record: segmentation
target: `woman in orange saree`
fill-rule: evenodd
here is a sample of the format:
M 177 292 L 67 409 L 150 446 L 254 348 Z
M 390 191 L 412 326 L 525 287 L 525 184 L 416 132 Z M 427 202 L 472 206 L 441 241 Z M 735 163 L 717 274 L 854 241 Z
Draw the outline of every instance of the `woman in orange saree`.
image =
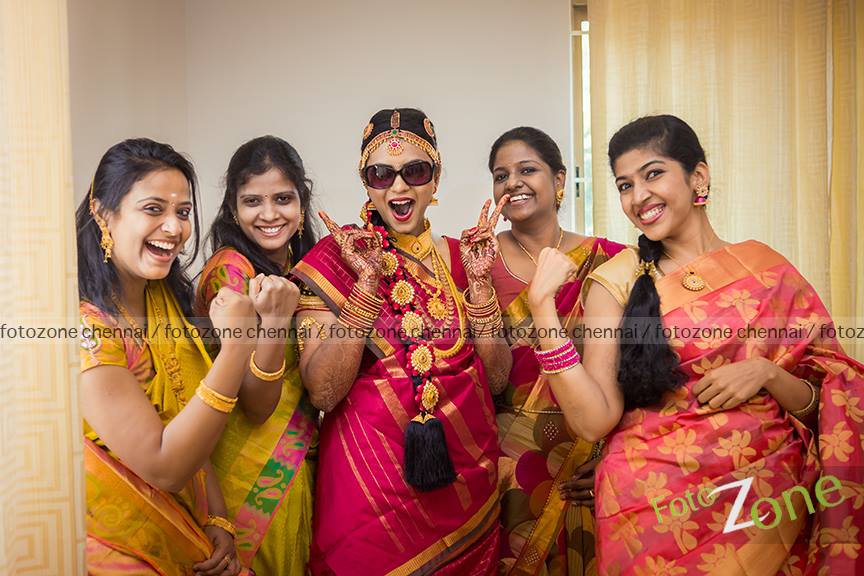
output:
M 493 191 L 496 201 L 507 194 L 511 197 L 501 213 L 511 224 L 511 229 L 498 235 L 500 250 L 492 272 L 514 364 L 504 393 L 495 398 L 501 453 L 499 467 L 503 530 L 500 569 L 505 574 L 595 575 L 593 501 L 589 491 L 593 486 L 593 459 L 599 451 L 600 443 L 588 442 L 572 435 L 533 353 L 537 339 L 527 300 L 528 282 L 536 268 L 536 256 L 545 246 L 554 246 L 570 258 L 578 271 L 563 285 L 554 300 L 564 328 L 576 332 L 581 321 L 580 290 L 589 273 L 625 247 L 609 240 L 566 233 L 558 223 L 557 216 L 563 197 L 566 172 L 559 149 L 548 135 L 536 128 L 522 127 L 503 133 L 492 146 L 488 165 L 493 177 Z
M 864 428 L 860 402 L 864 392 L 864 367 L 844 354 L 832 335 L 832 320 L 813 289 L 784 257 L 756 241 L 729 244 L 716 237 L 705 212 L 710 180 L 704 153 L 694 132 L 683 121 L 671 116 L 642 118 L 622 128 L 610 141 L 609 154 L 625 213 L 642 232 L 638 251 L 626 249 L 589 275 L 584 317 L 587 329 L 597 331 L 585 348 L 585 363 L 573 362 L 549 379 L 570 424 L 584 437 L 597 438 L 610 432 L 596 476 L 599 573 L 606 574 L 817 575 L 861 573 L 864 567 L 862 524 L 864 520 Z M 549 252 L 541 260 L 530 299 L 545 325 L 551 325 L 549 296 L 571 270 L 560 254 Z M 544 351 L 561 343 L 545 341 Z
M 312 292 L 303 296 L 297 314 L 303 345 L 300 370 L 313 403 L 325 412 L 321 430 L 310 570 L 317 575 L 389 574 L 492 575 L 497 571 L 498 549 L 497 434 L 490 388 L 503 385 L 510 368 L 510 353 L 500 333 L 500 312 L 488 276 L 497 250 L 493 231 L 500 207 L 487 219 L 488 201 L 476 229 L 466 231 L 460 241 L 434 237 L 425 213 L 436 190 L 441 167 L 434 126 L 420 110 L 401 108 L 376 112 L 363 134 L 360 173 L 370 198 L 362 210 L 366 227 L 339 227 L 322 213 L 331 235 L 321 240 L 292 271 Z
M 88 195 L 78 209 L 76 217 L 81 323 L 81 408 L 84 415 L 87 549 L 87 573 L 95 576 L 125 574 L 175 576 L 198 574 L 232 576 L 239 572 L 232 527 L 226 518 L 225 501 L 208 460 L 233 406 L 252 347 L 241 339 L 230 338 L 212 363 L 191 321 L 191 285 L 177 257 L 192 234 L 197 201 L 194 170 L 189 162 L 169 146 L 145 139 L 124 140 L 108 150 L 101 160 Z M 208 311 L 214 328 L 244 332 L 255 327 L 253 303 L 247 296 L 220 292 Z

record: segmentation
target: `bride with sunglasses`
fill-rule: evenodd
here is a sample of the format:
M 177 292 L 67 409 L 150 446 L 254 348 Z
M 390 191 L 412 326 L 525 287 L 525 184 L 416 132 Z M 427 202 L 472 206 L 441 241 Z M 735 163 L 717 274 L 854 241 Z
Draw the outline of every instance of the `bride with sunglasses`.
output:
M 505 386 L 512 361 L 506 343 L 501 337 L 501 314 L 489 274 L 498 251 L 493 231 L 506 196 L 489 218 L 490 201 L 484 206 L 477 226 L 464 232 L 460 240 L 434 236 L 424 212 L 435 199 L 441 168 L 434 127 L 427 116 L 414 108 L 377 111 L 363 132 L 359 170 L 369 197 L 362 210 L 364 227 L 338 226 L 324 213 L 320 214 L 331 232 L 292 271 L 306 284 L 296 313 L 301 344 L 300 370 L 313 404 L 326 413 L 322 427 L 316 503 L 311 567 L 313 574 L 355 574 L 361 565 L 364 573 L 494 574 L 498 555 L 497 436 L 491 395 Z

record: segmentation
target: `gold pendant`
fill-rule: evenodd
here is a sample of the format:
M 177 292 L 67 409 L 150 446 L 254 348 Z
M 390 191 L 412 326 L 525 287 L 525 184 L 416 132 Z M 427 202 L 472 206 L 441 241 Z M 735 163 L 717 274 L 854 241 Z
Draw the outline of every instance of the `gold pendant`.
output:
M 421 402 L 425 411 L 431 413 L 434 409 L 439 399 L 439 393 L 435 384 L 430 381 L 427 381 L 424 386 L 422 391 Z
M 694 292 L 698 292 L 705 288 L 706 284 L 703 278 L 694 272 L 690 271 L 684 275 L 681 282 L 683 287 L 688 290 Z
M 407 336 L 414 338 L 419 338 L 423 333 L 425 326 L 422 317 L 415 313 L 409 311 L 404 314 L 401 324 L 401 328 L 405 332 Z
M 438 296 L 435 296 L 428 301 L 427 306 L 427 310 L 431 317 L 436 320 L 439 321 L 443 320 L 447 315 L 446 305 L 442 302 Z

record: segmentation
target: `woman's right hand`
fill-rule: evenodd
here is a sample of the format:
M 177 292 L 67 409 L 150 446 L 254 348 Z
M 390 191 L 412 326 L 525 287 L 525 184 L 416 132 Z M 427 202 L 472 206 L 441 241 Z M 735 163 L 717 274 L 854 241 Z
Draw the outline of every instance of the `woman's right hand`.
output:
M 254 348 L 256 341 L 255 335 L 257 327 L 257 315 L 251 298 L 247 295 L 238 293 L 227 287 L 222 287 L 210 303 L 209 316 L 212 324 L 219 337 L 223 347 L 230 343 L 243 343 Z
M 358 282 L 360 286 L 372 292 L 377 292 L 378 282 L 380 278 L 383 252 L 380 236 L 375 232 L 358 228 L 348 229 L 343 229 L 330 218 L 325 212 L 321 211 L 319 215 L 329 230 L 340 249 L 341 257 L 358 276 Z
M 561 286 L 571 278 L 578 270 L 572 260 L 559 250 L 551 247 L 545 247 L 540 253 L 536 269 L 528 290 L 528 301 L 530 306 L 537 306 L 554 298 Z
M 289 327 L 299 299 L 300 291 L 296 284 L 281 276 L 259 274 L 250 280 L 248 292 L 256 311 L 261 318 L 262 326 L 273 327 Z

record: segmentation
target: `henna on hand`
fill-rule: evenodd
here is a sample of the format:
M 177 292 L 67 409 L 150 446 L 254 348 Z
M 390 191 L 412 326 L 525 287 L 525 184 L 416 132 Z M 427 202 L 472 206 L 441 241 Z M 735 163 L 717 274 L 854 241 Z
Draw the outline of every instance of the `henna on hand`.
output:
M 357 275 L 359 279 L 363 281 L 364 287 L 373 287 L 372 291 L 376 291 L 381 272 L 381 265 L 383 254 L 382 239 L 378 233 L 370 230 L 358 229 L 343 229 L 330 218 L 325 211 L 320 211 L 319 215 L 331 233 L 340 250 L 342 258 Z

